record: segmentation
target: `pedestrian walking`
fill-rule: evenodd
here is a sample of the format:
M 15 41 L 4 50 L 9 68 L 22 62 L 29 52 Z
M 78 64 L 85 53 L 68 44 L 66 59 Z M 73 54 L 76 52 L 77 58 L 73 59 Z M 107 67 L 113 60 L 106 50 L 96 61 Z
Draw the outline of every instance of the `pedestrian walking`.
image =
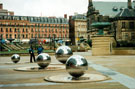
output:
M 32 63 L 32 57 L 35 63 L 35 59 L 34 50 L 32 46 L 31 45 L 29 50 L 30 58 L 30 63 Z

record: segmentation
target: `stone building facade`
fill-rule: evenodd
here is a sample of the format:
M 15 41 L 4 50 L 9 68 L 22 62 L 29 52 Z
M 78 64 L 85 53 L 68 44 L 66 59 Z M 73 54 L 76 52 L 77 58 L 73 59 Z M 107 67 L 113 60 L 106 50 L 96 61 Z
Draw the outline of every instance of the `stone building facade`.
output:
M 85 15 L 81 14 L 77 14 L 73 16 L 70 16 L 69 19 L 69 35 L 71 36 L 69 36 L 73 45 L 77 45 L 80 44 L 80 41 L 83 40 L 87 39 L 87 20 Z
M 112 21 L 113 27 L 114 28 L 111 28 L 116 30 L 116 34 L 115 34 L 117 41 L 126 41 L 130 42 L 135 41 L 135 8 L 132 8 L 130 5 L 129 7 L 124 9 L 117 15 L 115 16 L 117 17 L 113 18 L 113 23 Z
M 89 4 L 87 14 L 87 21 L 88 27 L 87 25 L 88 33 L 88 37 L 91 39 L 90 37 L 97 34 L 98 30 L 98 29 L 93 28 L 91 25 L 92 23 L 97 22 L 110 22 L 112 23 L 111 27 L 107 28 L 104 29 L 104 33 L 106 34 L 103 35 L 113 35 L 115 37 L 116 41 L 133 41 L 135 37 L 135 32 L 134 34 L 135 26 L 135 1 L 133 1 L 134 3 L 131 2 L 131 0 L 127 0 L 127 2 L 109 2 L 111 3 L 107 2 L 98 2 L 100 3 L 95 2 L 92 2 L 92 0 L 89 0 Z M 98 8 L 97 10 L 94 8 Z M 96 6 L 96 3 L 98 4 Z M 133 7 L 134 4 L 134 9 Z

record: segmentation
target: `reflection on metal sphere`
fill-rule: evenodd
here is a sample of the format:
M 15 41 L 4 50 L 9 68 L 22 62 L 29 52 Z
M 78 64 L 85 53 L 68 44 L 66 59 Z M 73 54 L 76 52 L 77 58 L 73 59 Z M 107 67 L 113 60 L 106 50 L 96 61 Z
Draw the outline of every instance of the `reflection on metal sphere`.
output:
M 20 60 L 20 56 L 18 54 L 14 54 L 11 56 L 11 60 L 15 63 L 18 63 Z
M 43 68 L 47 67 L 50 63 L 51 61 L 51 57 L 49 55 L 45 53 L 42 53 L 38 55 L 36 59 L 37 64 L 42 68 Z
M 60 46 L 56 51 L 55 55 L 56 59 L 63 63 L 64 65 L 66 63 L 67 59 L 71 56 L 72 56 L 73 53 L 72 52 L 71 48 L 67 46 Z
M 74 77 L 74 78 L 78 78 L 84 74 L 85 70 L 86 70 L 88 69 L 88 65 L 87 60 L 83 57 L 79 55 L 74 55 L 69 58 L 68 59 L 66 63 L 66 69 L 70 75 Z

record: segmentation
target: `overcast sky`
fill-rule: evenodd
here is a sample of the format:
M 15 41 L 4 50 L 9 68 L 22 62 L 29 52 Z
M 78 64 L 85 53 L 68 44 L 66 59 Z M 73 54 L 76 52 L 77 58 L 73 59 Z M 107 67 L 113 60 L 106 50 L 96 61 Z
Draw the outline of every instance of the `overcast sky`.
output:
M 10 11 L 14 11 L 15 15 L 28 16 L 48 16 L 46 17 L 50 16 L 63 17 L 64 15 L 65 14 L 72 15 L 76 12 L 82 14 L 87 12 L 88 2 L 88 0 L 0 0 L 0 3 L 3 3 L 3 7 L 4 9 L 8 9 Z M 117 2 L 120 1 L 127 2 L 127 0 L 93 0 L 96 1 L 113 1 Z

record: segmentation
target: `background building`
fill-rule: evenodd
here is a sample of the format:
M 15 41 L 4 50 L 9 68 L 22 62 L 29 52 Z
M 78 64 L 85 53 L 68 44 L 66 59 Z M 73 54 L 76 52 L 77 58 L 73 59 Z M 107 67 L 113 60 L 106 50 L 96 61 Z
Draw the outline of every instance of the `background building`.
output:
M 128 7 L 127 8 L 123 8 L 120 13 L 118 13 L 113 19 L 113 23 L 112 21 L 113 27 L 112 29 L 116 30 L 116 34 L 115 34 L 117 42 L 118 41 L 126 41 L 131 42 L 135 41 L 135 6 L 134 9 L 131 5 L 131 0 L 128 0 Z
M 5 9 L 3 9 L 3 5 L 4 4 L 0 3 L 0 15 L 14 15 L 14 12 L 13 11 L 9 11 Z
M 69 39 L 69 26 L 68 21 L 66 17 L 64 18 L 48 17 L 41 17 L 25 16 L 14 16 L 7 14 L 0 14 L 0 37 L 6 39 L 19 39 L 21 41 L 30 41 L 28 40 L 34 38 L 36 39 L 50 41 L 50 39 L 60 39 L 65 40 Z M 3 10 L 4 9 L 0 10 L 3 11 Z
M 87 38 L 87 19 L 85 15 L 83 14 L 77 14 L 73 16 L 70 16 L 69 19 L 69 35 L 71 36 L 69 36 L 73 45 L 77 45 L 80 44 L 81 40 L 86 40 Z
M 111 22 L 112 24 L 112 26 L 104 29 L 104 35 L 113 35 L 116 39 L 116 41 L 123 40 L 128 40 L 126 41 L 133 40 L 134 35 L 134 31 L 135 27 L 134 28 L 135 22 L 134 24 L 135 20 L 135 12 L 134 14 L 135 10 L 134 8 L 132 8 L 135 4 L 130 2 L 132 1 L 130 0 L 128 0 L 128 4 L 127 2 L 92 2 L 92 0 L 89 0 L 89 2 L 87 14 L 87 24 L 88 34 L 88 38 L 91 39 L 91 36 L 96 35 L 98 31 L 98 29 L 93 28 L 91 25 L 92 23 L 97 22 Z M 124 26 L 124 30 L 123 28 Z

